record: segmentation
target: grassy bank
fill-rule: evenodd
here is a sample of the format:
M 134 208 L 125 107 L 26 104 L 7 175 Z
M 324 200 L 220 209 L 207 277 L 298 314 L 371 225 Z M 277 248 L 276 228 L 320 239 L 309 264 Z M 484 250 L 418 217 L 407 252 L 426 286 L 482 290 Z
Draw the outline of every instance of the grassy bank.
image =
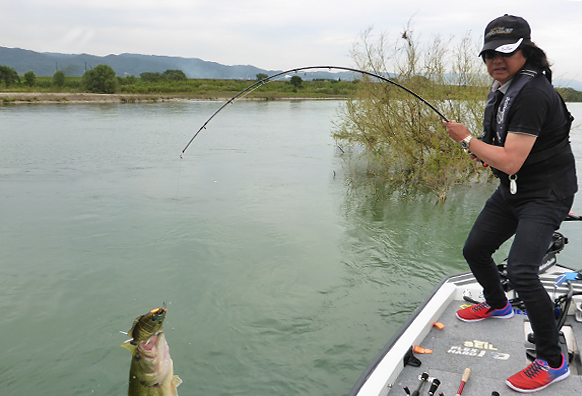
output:
M 115 95 L 130 98 L 153 98 L 206 99 L 221 99 L 230 98 L 255 83 L 255 80 L 190 79 L 182 81 L 172 81 L 150 82 L 137 78 L 118 78 L 119 85 Z M 248 98 L 262 99 L 266 100 L 302 98 L 315 99 L 327 98 L 332 99 L 340 99 L 352 97 L 358 89 L 358 81 L 316 80 L 318 81 L 303 81 L 297 86 L 292 84 L 288 81 L 275 81 L 262 85 L 248 94 Z M 28 86 L 21 82 L 16 82 L 7 88 L 0 88 L 0 93 L 4 93 L 4 98 L 13 97 L 17 94 L 36 94 L 37 100 L 41 101 L 45 94 L 62 94 L 66 97 L 72 94 L 87 94 L 82 90 L 80 77 L 67 77 L 61 86 L 55 86 L 52 77 L 37 77 L 34 86 Z M 97 96 L 85 96 L 88 98 Z M 5 102 L 11 100 L 6 98 Z
M 118 84 L 116 94 L 100 94 L 90 93 L 83 90 L 80 77 L 66 77 L 62 85 L 55 85 L 52 77 L 37 77 L 33 86 L 26 85 L 23 81 L 15 82 L 8 87 L 0 86 L 0 104 L 21 103 L 44 103 L 109 102 L 143 102 L 196 99 L 201 100 L 224 100 L 232 97 L 254 84 L 257 80 L 207 79 L 189 79 L 181 81 L 164 81 L 152 82 L 131 76 L 127 78 L 117 77 Z M 288 80 L 277 80 L 262 85 L 246 94 L 244 98 L 260 100 L 309 99 L 344 99 L 356 97 L 361 85 L 359 80 L 349 81 L 327 80 L 301 81 L 300 85 L 294 85 Z M 582 93 L 569 88 L 557 88 L 567 102 L 582 102 Z M 450 90 L 468 89 L 450 86 Z

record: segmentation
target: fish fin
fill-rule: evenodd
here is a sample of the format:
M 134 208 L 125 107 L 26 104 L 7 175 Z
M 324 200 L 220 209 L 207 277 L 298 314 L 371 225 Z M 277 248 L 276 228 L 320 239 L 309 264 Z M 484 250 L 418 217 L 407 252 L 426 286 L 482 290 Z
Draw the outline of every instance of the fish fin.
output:
M 128 336 L 133 338 L 133 330 L 134 332 L 136 325 L 139 323 L 140 319 L 145 315 L 140 315 L 142 316 L 137 317 L 134 322 L 131 328 L 128 332 L 127 334 Z
M 172 381 L 176 388 L 183 382 L 181 379 L 178 375 L 174 375 Z
M 137 350 L 137 346 L 131 343 L 132 340 L 128 340 L 121 344 L 121 347 L 128 349 L 132 354 Z

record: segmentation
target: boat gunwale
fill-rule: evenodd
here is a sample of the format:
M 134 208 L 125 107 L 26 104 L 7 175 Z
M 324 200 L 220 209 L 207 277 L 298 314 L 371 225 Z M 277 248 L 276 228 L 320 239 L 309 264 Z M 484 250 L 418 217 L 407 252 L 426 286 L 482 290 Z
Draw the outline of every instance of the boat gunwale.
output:
M 384 347 L 362 374 L 350 392 L 348 396 L 356 396 L 382 361 L 394 346 L 408 330 L 410 326 L 424 310 L 429 303 L 436 295 L 441 288 L 452 279 L 458 277 L 466 275 L 473 275 L 470 271 L 446 276 L 436 285 L 425 299 L 415 310 L 397 331 L 390 339 Z

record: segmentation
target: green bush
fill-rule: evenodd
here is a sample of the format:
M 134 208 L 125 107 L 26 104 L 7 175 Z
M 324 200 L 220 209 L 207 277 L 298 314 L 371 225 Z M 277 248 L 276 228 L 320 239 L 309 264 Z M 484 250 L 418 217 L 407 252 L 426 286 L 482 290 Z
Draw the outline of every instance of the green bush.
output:
M 56 87 L 59 88 L 63 87 L 63 86 L 65 82 L 65 75 L 63 71 L 61 70 L 57 70 L 53 76 L 52 80 L 52 84 Z
M 17 81 L 20 82 L 20 79 L 17 72 L 12 68 L 8 66 L 0 66 L 0 80 L 4 82 L 7 89 L 11 84 L 12 84 Z
M 118 86 L 118 81 L 114 70 L 110 66 L 101 64 L 94 68 L 85 72 L 82 78 L 82 87 L 89 92 L 108 94 L 116 93 L 115 92 Z
M 25 85 L 31 87 L 35 86 L 36 82 L 36 76 L 34 72 L 33 71 L 29 71 L 24 74 Z
M 183 81 L 187 80 L 187 77 L 183 71 L 179 70 L 172 70 L 168 69 L 160 76 L 164 79 L 166 79 L 172 81 Z
M 418 99 L 396 86 L 364 76 L 359 84 L 354 84 L 359 90 L 355 100 L 348 101 L 341 110 L 340 119 L 333 132 L 333 137 L 342 144 L 363 147 L 370 162 L 389 182 L 400 185 L 429 188 L 441 200 L 446 199 L 446 193 L 452 185 L 468 183 L 481 175 L 480 170 L 448 135 L 442 124 L 443 119 Z M 468 35 L 463 38 L 460 45 L 451 49 L 438 37 L 423 50 L 409 27 L 401 38 L 391 44 L 383 34 L 375 43 L 371 36 L 371 28 L 363 33 L 360 41 L 355 44 L 352 56 L 359 69 L 367 70 L 381 76 L 395 75 L 394 80 L 429 101 L 448 118 L 465 123 L 476 136 L 481 133 L 481 120 L 490 79 L 485 75 L 483 65 L 475 55 L 476 46 Z M 452 59 L 452 64 L 448 64 L 448 59 Z

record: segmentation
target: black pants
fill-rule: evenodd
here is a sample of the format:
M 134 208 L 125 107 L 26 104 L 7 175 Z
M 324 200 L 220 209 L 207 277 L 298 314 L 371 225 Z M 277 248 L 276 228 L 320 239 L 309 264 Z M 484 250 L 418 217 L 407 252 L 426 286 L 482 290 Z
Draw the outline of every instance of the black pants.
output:
M 552 197 L 537 199 L 521 199 L 509 193 L 506 187 L 500 186 L 489 199 L 473 226 L 464 247 L 463 253 L 475 277 L 483 288 L 486 301 L 492 307 L 497 309 L 505 307 L 507 299 L 501 285 L 498 270 L 491 256 L 506 240 L 515 235 L 508 258 L 508 276 L 512 286 L 524 303 L 535 336 L 537 357 L 559 365 L 561 352 L 559 344 L 553 302 L 541 284 L 538 274 L 539 267 L 552 239 L 553 232 L 558 229 L 563 220 L 569 212 L 573 202 L 573 196 L 563 200 Z

